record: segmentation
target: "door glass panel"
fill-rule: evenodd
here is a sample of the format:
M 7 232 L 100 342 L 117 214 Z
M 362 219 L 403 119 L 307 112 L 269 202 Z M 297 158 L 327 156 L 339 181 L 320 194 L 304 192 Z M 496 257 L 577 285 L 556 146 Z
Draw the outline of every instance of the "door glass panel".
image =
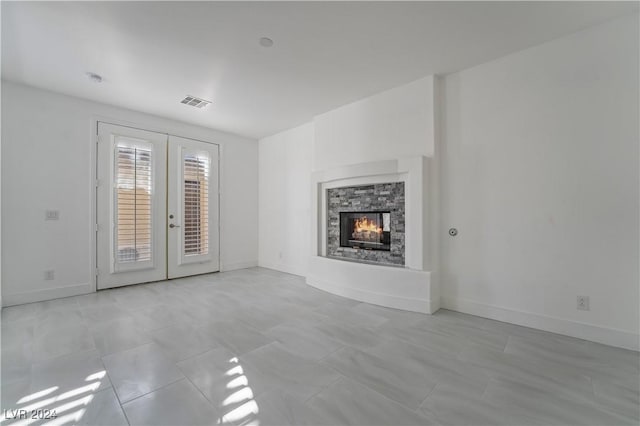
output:
M 208 244 L 209 240 L 209 188 L 208 189 L 209 177 L 210 159 L 208 153 L 193 153 L 185 152 L 183 158 L 183 180 L 184 208 L 183 222 L 184 230 L 184 256 L 191 256 L 208 254 L 209 250 Z
M 120 264 L 146 262 L 152 261 L 152 146 L 123 138 L 119 138 L 115 151 L 116 181 L 116 212 L 115 261 Z

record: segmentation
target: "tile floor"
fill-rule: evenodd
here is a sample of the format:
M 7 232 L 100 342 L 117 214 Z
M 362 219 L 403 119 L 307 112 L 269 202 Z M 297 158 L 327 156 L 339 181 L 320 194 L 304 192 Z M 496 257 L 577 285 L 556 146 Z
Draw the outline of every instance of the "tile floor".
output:
M 56 410 L 55 424 L 118 425 L 212 425 L 216 424 L 293 425 L 638 425 L 639 417 L 640 362 L 638 353 L 444 310 L 430 316 L 388 309 L 336 297 L 305 285 L 301 277 L 258 268 L 109 290 L 89 295 L 7 308 L 2 311 L 2 416 L 12 415 L 10 410 Z M 1 424 L 28 424 L 3 419 Z

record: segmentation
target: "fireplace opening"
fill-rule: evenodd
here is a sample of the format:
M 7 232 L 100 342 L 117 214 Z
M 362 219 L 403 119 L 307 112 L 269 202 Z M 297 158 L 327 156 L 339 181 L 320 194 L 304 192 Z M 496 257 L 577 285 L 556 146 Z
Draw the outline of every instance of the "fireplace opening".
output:
M 345 247 L 374 250 L 390 251 L 391 234 L 390 229 L 390 212 L 385 212 L 372 211 L 368 212 L 340 212 L 340 246 Z

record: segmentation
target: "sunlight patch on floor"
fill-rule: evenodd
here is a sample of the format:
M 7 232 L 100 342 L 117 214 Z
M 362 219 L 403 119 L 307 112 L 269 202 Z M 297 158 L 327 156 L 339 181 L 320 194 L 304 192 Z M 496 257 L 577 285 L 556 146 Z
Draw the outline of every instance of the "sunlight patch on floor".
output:
M 229 377 L 229 380 L 226 384 L 226 389 L 234 391 L 222 401 L 222 407 L 225 411 L 223 415 L 217 420 L 217 424 L 242 423 L 249 421 L 252 416 L 256 416 L 259 412 L 259 408 L 257 403 L 254 399 L 254 395 L 253 391 L 249 385 L 248 379 L 244 373 L 244 370 L 240 364 L 237 357 L 234 357 L 229 360 L 231 367 L 225 372 L 225 376 Z M 259 426 L 259 419 L 251 419 L 250 423 L 246 423 L 246 425 Z
M 16 403 L 16 408 L 3 410 L 3 417 L 0 423 L 13 426 L 24 426 L 39 422 L 44 426 L 58 426 L 66 424 L 74 424 L 80 421 L 94 397 L 95 391 L 100 388 L 102 378 L 106 376 L 106 371 L 102 370 L 88 376 L 84 379 L 88 384 L 57 394 L 53 393 L 60 390 L 59 386 L 53 386 L 21 397 Z M 43 418 L 45 412 L 51 414 L 55 413 L 55 417 Z M 68 411 L 78 409 L 70 413 Z

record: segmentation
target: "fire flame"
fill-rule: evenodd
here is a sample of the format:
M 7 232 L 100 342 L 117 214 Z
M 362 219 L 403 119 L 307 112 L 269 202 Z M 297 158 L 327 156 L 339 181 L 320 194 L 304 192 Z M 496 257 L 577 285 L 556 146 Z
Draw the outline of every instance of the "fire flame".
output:
M 354 228 L 354 232 L 358 233 L 361 232 L 374 232 L 382 235 L 383 229 L 376 224 L 373 220 L 369 220 L 367 217 L 363 217 L 355 220 Z

